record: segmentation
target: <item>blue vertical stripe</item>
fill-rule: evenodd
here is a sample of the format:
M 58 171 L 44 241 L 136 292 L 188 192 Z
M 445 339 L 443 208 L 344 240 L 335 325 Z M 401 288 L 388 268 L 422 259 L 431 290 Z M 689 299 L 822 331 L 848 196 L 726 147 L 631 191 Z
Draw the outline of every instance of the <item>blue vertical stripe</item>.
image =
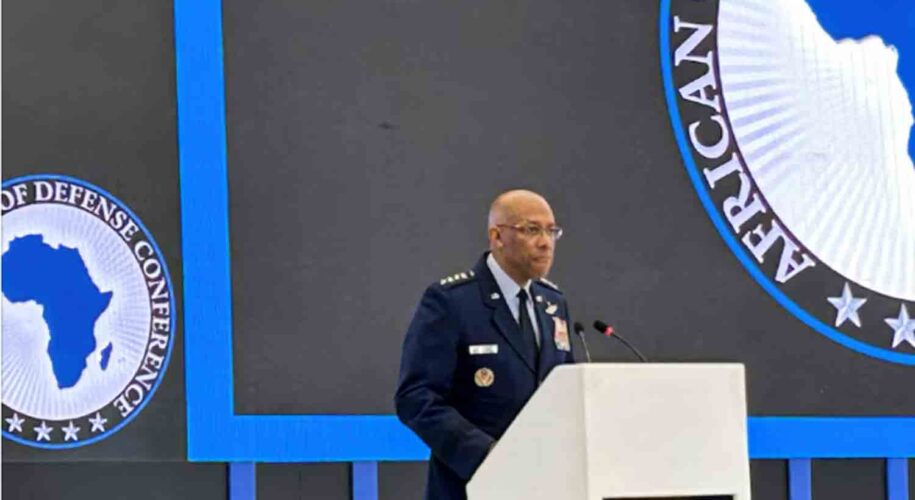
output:
M 246 462 L 248 463 L 229 463 L 229 500 L 256 500 L 256 472 L 254 463 Z
M 789 469 L 788 477 L 789 487 L 789 500 L 812 500 L 811 463 L 811 459 L 792 459 L 788 461 Z
M 909 500 L 908 467 L 908 460 L 905 458 L 888 458 L 886 462 L 886 474 L 887 500 Z
M 378 500 L 378 466 L 377 462 L 352 462 L 352 500 Z
M 177 83 L 178 133 L 179 150 L 184 301 L 184 333 L 187 412 L 188 458 L 193 461 L 208 456 L 203 452 L 220 441 L 203 432 L 218 427 L 221 420 L 234 413 L 232 385 L 231 296 L 229 253 L 228 203 L 223 72 L 221 0 L 174 0 Z M 232 443 L 231 433 L 222 432 L 221 436 Z

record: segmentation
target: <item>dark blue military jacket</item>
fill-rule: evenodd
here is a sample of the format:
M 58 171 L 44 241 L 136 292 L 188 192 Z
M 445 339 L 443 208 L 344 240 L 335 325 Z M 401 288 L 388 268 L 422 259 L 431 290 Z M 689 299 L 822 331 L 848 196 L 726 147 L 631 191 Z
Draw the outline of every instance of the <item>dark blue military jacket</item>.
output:
M 543 281 L 533 281 L 531 290 L 541 337 L 539 363 L 524 354 L 520 329 L 486 263 L 485 253 L 472 270 L 449 277 L 427 288 L 415 314 L 404 341 L 399 381 L 395 401 L 398 417 L 418 435 L 432 450 L 425 498 L 433 500 L 466 499 L 465 485 L 487 454 L 492 444 L 501 436 L 553 367 L 560 364 L 573 362 L 571 347 L 571 324 L 565 299 L 555 286 Z

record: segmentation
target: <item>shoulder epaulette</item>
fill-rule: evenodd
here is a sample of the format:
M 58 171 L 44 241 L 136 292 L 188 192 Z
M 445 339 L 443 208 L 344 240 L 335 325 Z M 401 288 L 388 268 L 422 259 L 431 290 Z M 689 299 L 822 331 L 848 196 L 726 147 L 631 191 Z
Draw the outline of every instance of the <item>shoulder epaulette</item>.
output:
M 541 278 L 537 281 L 542 284 L 552 289 L 557 292 L 561 292 L 559 286 L 545 278 Z
M 458 273 L 442 278 L 439 282 L 439 284 L 446 287 L 450 287 L 469 282 L 473 280 L 475 273 L 471 270 L 463 272 Z

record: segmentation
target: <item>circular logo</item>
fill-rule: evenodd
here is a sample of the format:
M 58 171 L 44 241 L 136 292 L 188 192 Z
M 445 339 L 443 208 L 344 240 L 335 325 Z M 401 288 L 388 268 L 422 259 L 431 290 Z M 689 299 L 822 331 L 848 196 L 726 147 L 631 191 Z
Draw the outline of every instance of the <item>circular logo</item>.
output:
M 912 131 L 915 96 L 915 33 L 906 24 L 915 14 L 915 3 L 879 1 L 867 9 L 897 9 L 874 16 L 861 16 L 861 3 L 826 0 L 661 0 L 661 60 L 668 106 L 674 131 L 690 177 L 705 208 L 725 241 L 757 282 L 784 307 L 814 329 L 852 350 L 887 361 L 915 365 L 915 135 Z
M 170 357 L 174 330 L 174 294 L 165 261 L 151 234 L 127 207 L 104 190 L 78 179 L 53 175 L 38 175 L 9 180 L 2 185 L 2 331 L 3 437 L 31 446 L 52 449 L 77 447 L 101 440 L 122 428 L 143 409 L 161 382 Z
M 477 370 L 474 375 L 474 380 L 475 384 L 479 387 L 490 387 L 494 382 L 494 373 L 490 368 L 484 367 Z

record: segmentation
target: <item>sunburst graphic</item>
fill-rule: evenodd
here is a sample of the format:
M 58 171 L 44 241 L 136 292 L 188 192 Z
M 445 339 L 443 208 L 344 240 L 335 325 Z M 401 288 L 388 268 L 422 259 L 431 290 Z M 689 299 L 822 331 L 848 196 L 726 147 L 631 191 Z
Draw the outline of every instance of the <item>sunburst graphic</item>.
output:
M 117 396 L 139 366 L 144 355 L 150 324 L 150 310 L 146 286 L 130 249 L 119 240 L 119 236 L 98 219 L 86 215 L 78 209 L 62 205 L 45 204 L 26 207 L 5 215 L 2 249 L 5 254 L 12 241 L 35 234 L 41 235 L 43 243 L 54 249 L 63 249 L 76 252 L 87 267 L 88 274 L 101 291 L 112 291 L 111 303 L 99 317 L 93 332 L 96 348 L 85 356 L 85 367 L 73 385 L 65 388 L 58 387 L 47 352 L 50 334 L 43 316 L 44 308 L 34 301 L 12 303 L 3 295 L 4 328 L 3 374 L 4 404 L 14 410 L 40 419 L 59 420 L 81 417 L 108 403 Z M 101 351 L 109 344 L 113 346 L 110 360 L 103 369 L 100 362 Z
M 848 279 L 881 294 L 903 300 L 915 300 L 915 169 L 908 148 L 913 121 L 911 101 L 898 73 L 899 53 L 877 36 L 836 40 L 822 27 L 805 0 L 722 0 L 719 5 L 718 34 L 720 80 L 731 126 L 749 172 L 768 203 L 788 230 L 818 259 Z
M 0 245 L 5 270 L 2 283 L 3 341 L 2 373 L 4 437 L 25 445 L 49 449 L 65 449 L 97 442 L 127 425 L 144 407 L 160 384 L 171 353 L 175 309 L 167 267 L 155 242 L 137 217 L 107 192 L 77 179 L 53 175 L 36 175 L 3 182 L 3 232 Z
M 823 0 L 720 0 L 716 1 L 662 0 L 662 71 L 672 123 L 691 180 L 703 204 L 726 243 L 757 282 L 786 309 L 810 327 L 839 344 L 875 358 L 915 366 L 915 321 L 905 312 L 915 307 L 915 140 L 912 136 L 915 71 L 915 3 L 879 0 L 865 8 L 858 3 Z

